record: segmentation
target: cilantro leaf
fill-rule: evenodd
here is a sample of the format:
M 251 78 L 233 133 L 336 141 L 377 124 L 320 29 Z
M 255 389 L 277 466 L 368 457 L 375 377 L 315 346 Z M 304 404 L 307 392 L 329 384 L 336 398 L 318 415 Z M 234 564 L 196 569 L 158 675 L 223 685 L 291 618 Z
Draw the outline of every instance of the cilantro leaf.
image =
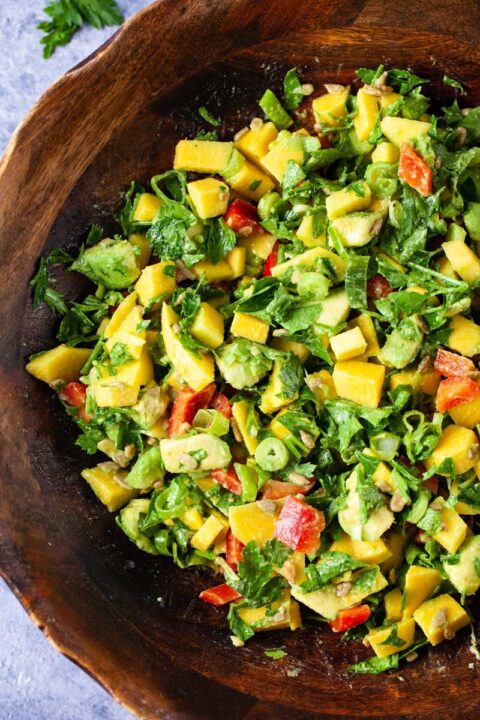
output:
M 32 309 L 36 310 L 44 301 L 52 312 L 64 315 L 67 311 L 67 306 L 63 295 L 49 285 L 48 271 L 51 261 L 58 262 L 58 254 L 52 254 L 46 258 L 41 258 L 37 272 L 32 278 L 29 283 L 29 287 L 33 289 Z M 70 258 L 66 253 L 64 256 Z M 61 251 L 56 252 L 61 253 Z
M 226 581 L 228 585 L 239 592 L 250 607 L 258 607 L 269 604 L 279 598 L 282 589 L 285 585 L 284 579 L 274 574 L 272 561 L 268 558 L 277 557 L 278 550 L 272 550 L 262 551 L 253 539 L 246 546 L 243 551 L 242 559 L 239 563 L 237 573 L 224 568 Z
M 323 553 L 318 563 L 308 565 L 306 571 L 307 579 L 301 585 L 302 592 L 311 592 L 320 589 L 328 584 L 336 577 L 343 574 L 348 571 L 368 566 L 368 565 L 343 552 L 330 551 Z
M 286 656 L 287 656 L 287 652 L 280 648 L 272 648 L 264 651 L 265 656 L 266 656 L 275 660 L 281 659 Z
M 458 90 L 462 93 L 460 94 L 465 94 L 465 89 L 462 83 L 459 81 L 445 74 L 442 80 L 443 84 L 450 86 L 457 90 Z
M 394 624 L 390 632 L 383 642 L 381 642 L 380 645 L 387 645 L 395 647 L 403 647 L 406 643 L 406 641 L 398 637 L 398 625 Z
M 221 260 L 235 247 L 236 241 L 236 236 L 234 231 L 225 223 L 223 219 L 217 219 L 205 227 L 206 253 L 210 261 L 215 264 Z

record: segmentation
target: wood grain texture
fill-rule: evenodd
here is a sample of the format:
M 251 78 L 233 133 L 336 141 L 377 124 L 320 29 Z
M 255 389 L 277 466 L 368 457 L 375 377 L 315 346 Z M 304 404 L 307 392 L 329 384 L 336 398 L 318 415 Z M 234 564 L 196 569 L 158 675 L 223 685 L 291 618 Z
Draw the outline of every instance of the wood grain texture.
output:
M 92 58 L 60 79 L 43 97 L 18 129 L 0 166 L 0 261 L 3 273 L 0 289 L 0 570 L 36 622 L 59 649 L 82 666 L 141 718 L 173 720 L 312 720 L 316 718 L 431 720 L 480 718 L 480 674 L 463 635 L 396 673 L 379 677 L 350 675 L 346 666 L 369 653 L 361 645 L 345 643 L 319 626 L 300 632 L 257 636 L 242 650 L 232 650 L 222 611 L 197 602 L 197 593 L 211 581 L 206 573 L 176 570 L 168 561 L 140 554 L 115 528 L 113 520 L 99 505 L 78 476 L 85 459 L 74 443 L 72 427 L 49 390 L 24 374 L 26 355 L 54 342 L 53 319 L 44 311 L 31 312 L 27 283 L 42 251 L 57 244 L 68 249 L 78 247 L 92 220 L 112 230 L 110 214 L 120 203 L 120 194 L 132 178 L 143 180 L 171 166 L 173 145 L 178 138 L 196 131 L 199 104 L 224 117 L 221 131 L 227 135 L 244 125 L 240 109 L 254 110 L 263 87 L 278 83 L 286 68 L 296 64 L 319 88 L 324 81 L 352 81 L 355 67 L 385 64 L 412 67 L 420 74 L 437 79 L 431 89 L 442 100 L 452 99 L 453 91 L 440 84 L 444 71 L 467 83 L 469 105 L 480 100 L 480 53 L 476 40 L 480 11 L 475 0 L 426 2 L 366 0 L 317 2 L 309 0 L 160 0 L 133 18 Z M 76 279 L 59 275 L 58 285 L 72 298 L 83 292 Z M 265 647 L 283 645 L 289 655 L 276 663 L 264 656 Z

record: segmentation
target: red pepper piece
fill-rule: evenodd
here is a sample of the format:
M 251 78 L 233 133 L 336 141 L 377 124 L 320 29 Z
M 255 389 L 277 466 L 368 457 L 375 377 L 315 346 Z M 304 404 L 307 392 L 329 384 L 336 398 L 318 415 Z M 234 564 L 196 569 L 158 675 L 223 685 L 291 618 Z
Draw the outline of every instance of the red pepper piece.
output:
M 85 406 L 86 408 L 86 396 L 87 386 L 80 382 L 70 382 L 63 387 L 59 392 L 59 396 L 62 401 L 71 406 L 78 408 L 78 417 L 87 423 L 91 420 L 91 415 L 86 413 Z
M 277 240 L 274 245 L 272 250 L 266 259 L 264 267 L 263 276 L 267 277 L 272 275 L 272 268 L 277 265 L 278 257 L 278 252 L 279 244 Z
M 277 521 L 275 528 L 275 537 L 293 550 L 298 550 L 307 554 L 315 552 L 318 548 L 320 544 L 320 535 L 325 527 L 325 518 L 323 512 L 317 510 L 309 505 L 305 501 L 289 495 L 286 500 Z
M 222 606 L 242 597 L 239 593 L 226 584 L 222 584 L 202 591 L 199 595 L 199 598 L 205 602 L 215 606 Z
M 231 530 L 228 530 L 226 537 L 226 561 L 231 568 L 236 572 L 238 568 L 238 564 L 242 559 L 243 550 L 245 546 L 243 543 L 234 536 Z
M 468 376 L 453 376 L 445 379 L 440 382 L 437 392 L 436 399 L 436 410 L 443 413 L 456 406 L 470 401 L 479 396 L 480 396 L 480 385 Z
M 303 495 L 307 494 L 312 488 L 315 482 L 314 478 L 309 481 L 309 483 L 304 485 L 278 480 L 268 480 L 263 487 L 262 492 L 262 497 L 265 499 L 271 499 L 273 500 L 283 498 L 290 495 L 302 494 Z
M 225 394 L 217 391 L 213 396 L 211 402 L 211 407 L 216 410 L 222 414 L 229 420 L 232 416 L 232 407 L 230 402 Z
M 208 407 L 216 388 L 215 383 L 211 383 L 200 391 L 197 392 L 190 388 L 181 389 L 178 393 L 173 404 L 169 419 L 169 436 L 171 437 L 183 434 L 182 427 L 185 423 L 191 425 L 197 411 Z
M 468 358 L 442 349 L 438 349 L 434 364 L 434 368 L 437 372 L 446 377 L 465 375 L 476 371 L 475 364 Z
M 242 495 L 242 487 L 241 482 L 237 475 L 233 466 L 231 466 L 228 470 L 220 469 L 216 469 L 211 472 L 211 477 L 217 482 L 231 492 L 237 495 Z
M 399 178 L 403 180 L 411 187 L 424 196 L 429 196 L 432 192 L 432 171 L 421 157 L 415 152 L 411 146 L 407 144 L 403 144 L 400 151 L 398 174 Z
M 262 231 L 258 216 L 256 207 L 252 204 L 242 199 L 235 199 L 229 206 L 224 216 L 225 223 L 233 230 L 237 233 L 247 235 L 255 231 L 257 232 Z
M 341 610 L 335 620 L 329 621 L 330 626 L 334 632 L 344 632 L 350 629 L 366 622 L 369 618 L 371 614 L 371 609 L 367 604 L 363 604 L 347 609 Z

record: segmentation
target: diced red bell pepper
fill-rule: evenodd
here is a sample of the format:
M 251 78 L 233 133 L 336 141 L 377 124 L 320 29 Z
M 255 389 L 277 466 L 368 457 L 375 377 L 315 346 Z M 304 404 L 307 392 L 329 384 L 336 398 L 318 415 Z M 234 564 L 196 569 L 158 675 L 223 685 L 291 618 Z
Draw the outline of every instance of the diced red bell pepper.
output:
M 200 391 L 195 391 L 191 388 L 184 388 L 179 391 L 174 401 L 169 419 L 169 436 L 172 437 L 184 433 L 188 429 L 182 430 L 182 426 L 186 423 L 191 425 L 197 411 L 208 407 L 216 388 L 215 383 L 211 383 Z
M 429 196 L 432 192 L 432 171 L 424 160 L 415 152 L 411 146 L 405 143 L 401 146 L 398 170 L 398 177 L 403 180 L 411 187 L 424 196 Z
M 63 387 L 60 391 L 59 396 L 62 401 L 71 406 L 78 408 L 78 417 L 87 423 L 91 420 L 91 415 L 86 413 L 85 406 L 86 408 L 86 396 L 87 386 L 80 382 L 70 382 Z
M 290 482 L 275 480 L 268 480 L 262 488 L 262 497 L 265 499 L 271 499 L 273 500 L 282 498 L 291 495 L 301 494 L 305 495 L 311 490 L 315 482 L 314 478 L 307 484 L 302 485 Z
M 318 548 L 320 544 L 320 535 L 325 527 L 325 518 L 323 512 L 317 510 L 309 505 L 304 501 L 298 498 L 292 496 L 288 496 L 283 507 L 276 523 L 274 533 L 276 538 L 292 549 L 309 554 L 315 552 Z
M 235 571 L 238 569 L 238 564 L 242 559 L 243 550 L 245 546 L 243 543 L 234 536 L 231 530 L 228 530 L 226 537 L 226 561 L 231 568 Z
M 279 243 L 277 240 L 274 245 L 272 250 L 266 259 L 264 267 L 263 276 L 267 277 L 272 275 L 272 268 L 277 265 L 278 259 L 278 253 Z
M 363 604 L 348 609 L 340 610 L 336 619 L 328 622 L 334 632 L 343 632 L 360 625 L 366 622 L 369 618 L 371 614 L 371 609 L 367 604 Z
M 470 401 L 479 396 L 480 396 L 480 384 L 476 382 L 468 376 L 453 376 L 445 379 L 440 382 L 437 392 L 436 399 L 436 410 L 443 413 L 456 406 Z
M 377 273 L 377 274 L 367 281 L 367 297 L 373 299 L 379 299 L 385 297 L 394 291 L 391 287 L 387 279 L 382 275 Z
M 442 349 L 438 349 L 434 364 L 434 369 L 442 375 L 447 377 L 463 375 L 467 375 L 475 371 L 475 366 L 471 359 L 465 357 Z
M 242 484 L 233 466 L 227 469 L 229 470 L 221 469 L 216 469 L 211 472 L 211 477 L 217 482 L 231 492 L 237 495 L 242 495 Z
M 222 414 L 229 420 L 232 416 L 232 408 L 231 404 L 229 400 L 225 394 L 217 391 L 213 396 L 211 402 L 211 407 L 216 410 Z
M 205 602 L 215 606 L 222 606 L 242 597 L 238 592 L 226 584 L 220 584 L 220 585 L 204 590 L 199 594 L 199 598 Z
M 248 233 L 262 230 L 259 220 L 256 207 L 252 204 L 241 199 L 235 199 L 229 206 L 224 216 L 225 223 L 233 230 L 240 234 L 248 234 L 244 231 L 248 228 Z

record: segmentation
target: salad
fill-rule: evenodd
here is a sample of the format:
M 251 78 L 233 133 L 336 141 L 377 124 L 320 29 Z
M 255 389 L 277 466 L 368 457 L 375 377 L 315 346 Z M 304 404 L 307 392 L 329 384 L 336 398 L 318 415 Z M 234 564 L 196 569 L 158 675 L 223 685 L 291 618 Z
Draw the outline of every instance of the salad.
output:
M 61 317 L 58 346 L 30 357 L 27 372 L 50 385 L 81 432 L 76 442 L 92 458 L 81 474 L 130 540 L 144 553 L 168 557 L 181 568 L 208 568 L 200 601 L 227 608 L 232 644 L 241 646 L 258 631 L 302 628 L 302 620 L 326 622 L 333 632 L 361 639 L 373 655 L 350 669 L 375 674 L 416 658 L 418 648 L 447 641 L 472 622 L 471 603 L 480 586 L 480 371 L 480 108 L 461 109 L 457 100 L 433 113 L 423 87 L 429 82 L 406 70 L 359 69 L 355 89 L 333 83 L 318 90 L 301 83 L 295 68 L 285 74 L 283 96 L 268 89 L 260 99 L 261 114 L 230 138 L 218 137 L 219 120 L 201 107 L 205 127 L 196 138 L 178 140 L 171 169 L 152 178 L 145 188 L 133 181 L 117 216 L 119 234 L 109 238 L 94 224 L 75 259 L 59 248 L 42 260 L 32 284 L 34 308 L 44 302 Z M 70 304 L 49 280 L 49 268 L 57 263 L 92 280 L 91 294 Z M 445 76 L 455 95 L 463 93 L 460 83 Z

